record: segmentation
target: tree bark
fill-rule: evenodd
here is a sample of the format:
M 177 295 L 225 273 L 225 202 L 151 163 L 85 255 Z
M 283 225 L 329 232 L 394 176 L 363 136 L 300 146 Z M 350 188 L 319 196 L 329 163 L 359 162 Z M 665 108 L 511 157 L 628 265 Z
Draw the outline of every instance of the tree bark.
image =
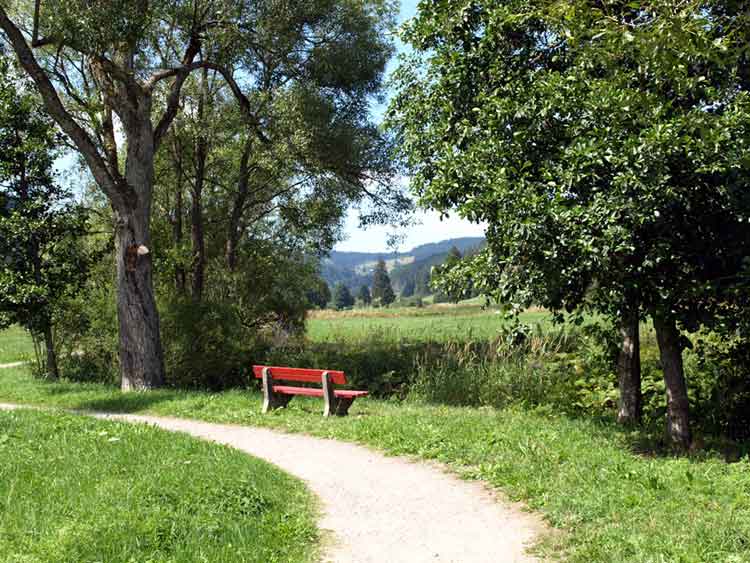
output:
M 682 350 L 679 331 L 673 318 L 658 312 L 654 317 L 654 325 L 656 332 L 667 395 L 667 434 L 675 445 L 683 449 L 689 448 L 692 439 L 689 423 L 689 403 L 682 359 Z
M 239 169 L 238 188 L 234 200 L 228 228 L 225 256 L 227 266 L 230 271 L 235 271 L 237 264 L 237 250 L 241 234 L 240 225 L 248 197 L 249 179 L 249 161 L 252 145 L 251 140 L 248 136 L 244 146 Z
M 47 322 L 44 331 L 44 335 L 46 351 L 46 365 L 48 377 L 55 380 L 59 379 L 59 373 L 56 354 L 53 337 L 52 327 L 50 322 Z
M 205 179 L 208 146 L 204 128 L 204 114 L 207 85 L 207 72 L 204 68 L 202 78 L 201 91 L 198 103 L 198 117 L 199 129 L 196 144 L 195 154 L 196 158 L 196 172 L 192 195 L 191 216 L 191 232 L 193 256 L 192 275 L 192 296 L 194 301 L 198 302 L 202 301 L 205 273 L 205 242 L 203 222 L 202 196 Z
M 128 142 L 125 176 L 127 182 L 137 194 L 127 205 L 115 206 L 115 242 L 117 270 L 117 299 L 119 323 L 121 384 L 122 391 L 145 390 L 161 386 L 164 381 L 163 353 L 160 339 L 159 318 L 153 287 L 151 250 L 150 219 L 154 172 L 154 141 L 150 115 L 150 99 L 141 99 L 138 118 L 132 121 L 126 133 Z
M 175 140 L 173 158 L 177 176 L 177 180 L 174 209 L 174 218 L 172 222 L 173 232 L 173 245 L 175 249 L 179 249 L 182 245 L 183 237 L 183 219 L 184 205 L 183 201 L 184 183 L 184 173 L 180 150 Z M 178 263 L 175 268 L 175 287 L 177 292 L 183 296 L 186 292 L 186 274 L 185 269 L 181 263 Z
M 620 328 L 621 346 L 618 358 L 618 372 L 620 396 L 617 420 L 621 424 L 637 424 L 641 422 L 642 414 L 641 372 L 639 330 L 639 318 L 637 308 L 623 311 Z
M 128 145 L 124 179 L 121 175 L 113 151 L 106 147 L 103 155 L 94 137 L 64 105 L 48 72 L 40 66 L 19 27 L 9 18 L 5 8 L 0 3 L 0 26 L 23 68 L 34 82 L 49 113 L 76 146 L 86 162 L 97 184 L 109 199 L 114 212 L 119 326 L 120 330 L 120 365 L 123 389 L 148 389 L 160 385 L 164 379 L 163 356 L 159 332 L 159 319 L 154 296 L 150 249 L 150 217 L 154 171 L 154 153 L 171 125 L 179 109 L 180 92 L 189 74 L 197 68 L 192 62 L 200 51 L 200 36 L 197 20 L 192 27 L 180 68 L 153 74 L 144 84 L 138 82 L 134 68 L 136 42 L 124 46 L 123 65 L 105 57 L 89 57 L 94 75 L 105 103 L 105 109 L 115 109 L 123 125 Z M 157 82 L 174 76 L 166 101 L 166 108 L 154 132 L 151 118 L 151 96 Z M 239 96 L 244 113 L 250 114 L 249 100 Z M 115 138 L 110 134 L 107 144 Z
M 201 302 L 204 285 L 205 271 L 205 241 L 203 223 L 202 194 L 204 180 L 203 179 L 205 167 L 205 158 L 200 158 L 198 163 L 196 180 L 192 195 L 191 212 L 191 232 L 193 259 L 192 266 L 192 296 L 195 302 Z

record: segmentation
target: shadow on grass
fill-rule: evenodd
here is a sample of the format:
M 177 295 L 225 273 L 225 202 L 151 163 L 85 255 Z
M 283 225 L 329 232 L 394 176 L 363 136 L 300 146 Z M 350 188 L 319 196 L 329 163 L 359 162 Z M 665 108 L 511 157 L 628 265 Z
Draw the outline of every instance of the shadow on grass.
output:
M 150 392 L 146 393 L 129 393 L 106 398 L 86 400 L 81 400 L 74 408 L 82 410 L 118 413 L 135 413 L 151 409 L 159 403 L 170 402 L 185 396 L 175 392 Z

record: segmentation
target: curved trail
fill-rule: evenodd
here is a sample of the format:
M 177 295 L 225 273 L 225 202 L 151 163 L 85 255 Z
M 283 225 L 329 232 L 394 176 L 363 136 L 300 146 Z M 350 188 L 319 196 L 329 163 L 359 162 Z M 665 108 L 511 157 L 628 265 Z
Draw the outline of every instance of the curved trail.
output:
M 224 425 L 163 417 L 101 413 L 96 417 L 152 424 L 171 431 L 184 432 L 196 437 L 228 445 L 270 462 L 305 481 L 322 502 L 322 518 L 318 525 L 333 540 L 324 545 L 323 561 L 338 563 L 421 563 L 425 562 L 456 563 L 489 563 L 537 561 L 525 552 L 525 548 L 544 528 L 538 518 L 497 499 L 480 483 L 459 480 L 431 464 L 416 463 L 399 457 L 386 457 L 362 446 L 307 436 L 282 433 L 260 428 Z M 15 405 L 0 405 L 0 408 L 20 408 Z

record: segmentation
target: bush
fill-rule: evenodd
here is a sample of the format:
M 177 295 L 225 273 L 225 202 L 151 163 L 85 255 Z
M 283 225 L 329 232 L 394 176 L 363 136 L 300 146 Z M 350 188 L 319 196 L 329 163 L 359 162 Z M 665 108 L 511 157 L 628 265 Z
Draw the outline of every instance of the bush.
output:
M 119 381 L 119 348 L 116 297 L 106 264 L 100 264 L 91 274 L 86 286 L 80 294 L 66 302 L 56 313 L 54 320 L 59 365 L 62 376 L 73 381 L 115 384 Z
M 170 300 L 161 306 L 161 327 L 168 386 L 180 388 L 196 388 L 217 390 L 244 385 L 247 381 L 245 374 L 249 368 L 248 361 L 256 339 L 242 325 L 231 307 L 221 303 L 205 302 L 197 304 L 188 298 Z

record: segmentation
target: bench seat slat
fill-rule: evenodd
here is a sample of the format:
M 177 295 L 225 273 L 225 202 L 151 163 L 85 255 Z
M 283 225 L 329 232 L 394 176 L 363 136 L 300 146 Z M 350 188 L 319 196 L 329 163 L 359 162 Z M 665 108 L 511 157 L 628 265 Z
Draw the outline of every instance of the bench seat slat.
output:
M 272 377 L 276 380 L 293 381 L 315 383 L 320 383 L 320 379 L 323 373 L 327 371 L 332 382 L 337 385 L 346 385 L 347 381 L 343 371 L 335 370 L 329 370 L 272 366 L 254 365 L 253 370 L 255 378 L 261 379 L 263 370 L 266 366 L 270 369 Z
M 319 388 L 310 388 L 286 386 L 280 386 L 274 385 L 272 390 L 276 393 L 291 395 L 301 395 L 317 397 L 323 397 L 323 390 Z M 355 398 L 368 395 L 368 391 L 342 390 L 334 390 L 334 394 L 336 397 L 349 398 Z
M 312 388 L 298 387 L 288 386 L 274 385 L 272 390 L 276 393 L 292 395 L 301 395 L 317 397 L 323 397 L 323 390 L 319 388 Z

